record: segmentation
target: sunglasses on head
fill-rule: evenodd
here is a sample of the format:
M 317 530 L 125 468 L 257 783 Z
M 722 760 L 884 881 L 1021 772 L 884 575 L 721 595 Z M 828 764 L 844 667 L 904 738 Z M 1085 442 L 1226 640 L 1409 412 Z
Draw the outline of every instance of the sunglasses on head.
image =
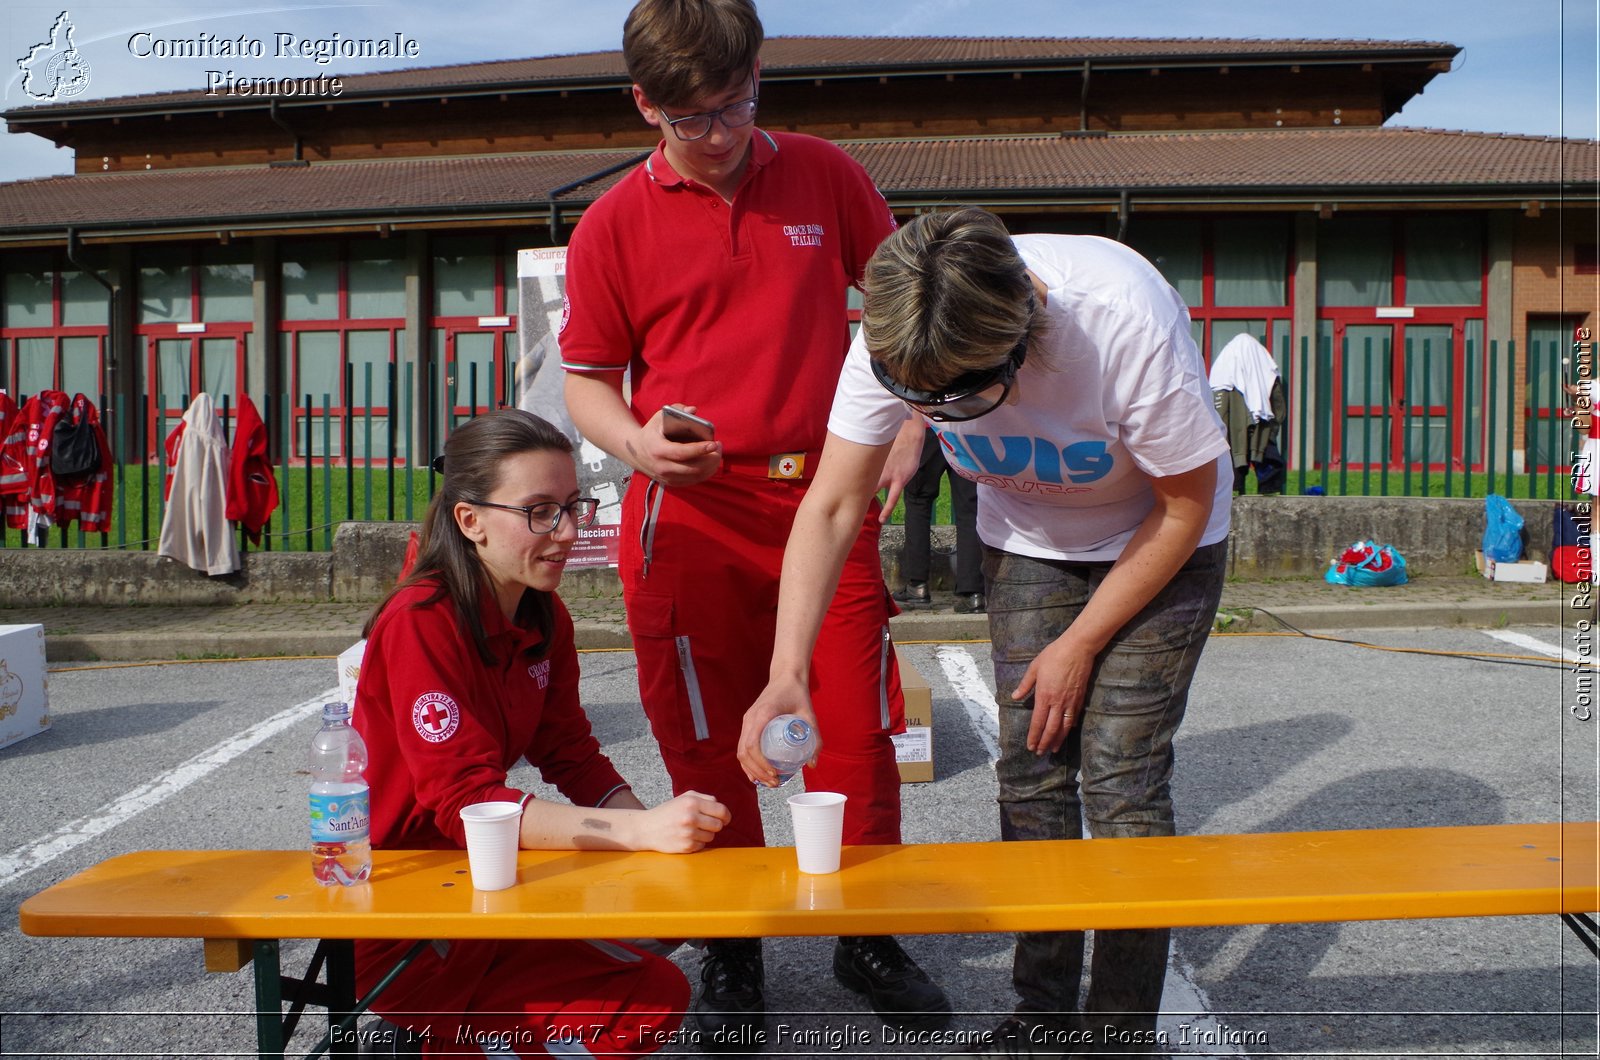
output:
M 874 377 L 884 389 L 930 419 L 942 422 L 959 422 L 975 419 L 989 413 L 1006 401 L 1013 386 L 1016 374 L 1026 359 L 1028 337 L 1026 333 L 1011 352 L 1005 361 L 996 366 L 963 374 L 936 391 L 915 390 L 902 385 L 890 377 L 881 362 L 875 359 L 870 360 Z

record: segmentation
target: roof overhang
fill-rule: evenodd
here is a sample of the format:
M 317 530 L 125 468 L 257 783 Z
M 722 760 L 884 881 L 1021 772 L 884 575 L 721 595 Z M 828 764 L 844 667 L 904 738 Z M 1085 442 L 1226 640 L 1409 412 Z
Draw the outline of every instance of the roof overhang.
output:
M 1198 212 L 1224 210 L 1524 209 L 1531 203 L 1591 207 L 1599 201 L 1595 142 L 1382 129 L 1004 138 L 854 142 L 841 145 L 867 168 L 891 204 L 900 211 L 932 209 L 957 201 L 1006 210 Z M 636 149 L 464 157 L 77 175 L 0 185 L 0 244 L 59 240 L 70 227 L 86 242 L 155 238 L 242 237 L 249 235 L 570 222 L 644 157 Z
M 1040 39 L 1035 47 L 1000 47 L 1010 41 L 967 38 L 773 38 L 763 50 L 762 78 L 767 81 L 820 81 L 1072 73 L 1115 70 L 1331 66 L 1410 67 L 1429 78 L 1448 69 L 1461 48 L 1442 42 L 1276 41 L 1238 40 Z M 202 92 L 167 92 L 100 100 L 24 107 L 0 113 L 12 132 L 32 132 L 76 122 L 153 118 L 190 113 L 258 111 L 268 109 L 276 97 L 279 109 L 626 90 L 630 84 L 617 51 L 370 74 L 336 74 L 344 88 L 339 96 L 285 97 L 212 95 Z M 880 41 L 883 53 L 897 50 L 918 53 L 906 58 L 887 58 L 873 50 Z M 858 57 L 839 53 L 841 43 L 869 53 Z M 560 63 L 560 74 L 540 75 L 541 66 Z

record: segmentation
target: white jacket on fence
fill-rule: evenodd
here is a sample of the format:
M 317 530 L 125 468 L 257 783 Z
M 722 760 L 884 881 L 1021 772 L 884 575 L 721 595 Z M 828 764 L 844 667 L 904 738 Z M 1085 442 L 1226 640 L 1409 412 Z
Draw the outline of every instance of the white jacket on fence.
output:
M 161 528 L 158 555 L 174 558 L 190 567 L 212 576 L 233 573 L 241 564 L 231 525 L 225 516 L 230 452 L 210 394 L 201 392 L 182 416 L 185 425 L 172 470 L 172 484 Z
M 1273 385 L 1280 379 L 1279 370 L 1269 351 L 1251 335 L 1242 333 L 1231 340 L 1218 352 L 1211 365 L 1208 382 L 1212 390 L 1235 389 L 1242 394 L 1253 423 L 1274 418 L 1270 398 Z

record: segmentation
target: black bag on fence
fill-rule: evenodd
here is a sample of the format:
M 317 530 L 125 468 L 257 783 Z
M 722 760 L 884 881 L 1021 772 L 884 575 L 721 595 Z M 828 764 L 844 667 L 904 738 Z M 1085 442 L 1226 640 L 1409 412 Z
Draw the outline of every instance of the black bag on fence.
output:
M 100 469 L 100 450 L 90 418 L 91 405 L 85 400 L 80 415 L 75 418 L 73 414 L 79 403 L 75 400 L 56 423 L 51 440 L 51 472 L 58 479 L 75 478 L 94 473 Z

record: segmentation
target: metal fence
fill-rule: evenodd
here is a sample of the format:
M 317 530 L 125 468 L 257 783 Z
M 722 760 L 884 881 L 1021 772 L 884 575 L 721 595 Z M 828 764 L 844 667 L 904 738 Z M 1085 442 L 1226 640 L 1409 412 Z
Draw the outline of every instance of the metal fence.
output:
M 1492 492 L 1518 498 L 1571 498 L 1571 467 L 1583 440 L 1582 402 L 1566 388 L 1580 373 L 1562 342 L 1530 343 L 1526 359 L 1518 360 L 1515 344 L 1487 343 L 1487 350 L 1408 342 L 1400 352 L 1385 344 L 1305 342 L 1282 365 L 1290 415 L 1280 443 L 1289 465 L 1288 492 L 1378 496 L 1476 497 Z M 393 365 L 375 378 L 373 364 L 364 364 L 360 379 L 347 365 L 343 394 L 268 395 L 261 407 L 281 499 L 256 546 L 240 532 L 241 550 L 327 551 L 339 521 L 420 519 L 438 485 L 419 437 L 433 438 L 435 450 L 454 425 L 515 396 L 513 372 L 491 380 L 495 368 L 462 365 L 464 378 L 428 373 L 419 382 L 411 364 Z M 78 526 L 52 528 L 42 547 L 155 550 L 166 509 L 167 456 L 162 443 L 179 417 L 118 396 L 107 416 L 115 482 L 110 531 L 85 535 Z M 231 394 L 216 395 L 219 417 L 231 436 L 236 416 Z M 9 526 L 0 537 L 0 548 L 40 547 Z M 949 522 L 947 497 L 939 505 L 937 521 Z
M 1369 339 L 1356 346 L 1322 342 L 1313 360 L 1310 341 L 1303 341 L 1289 373 L 1290 404 L 1288 454 L 1294 491 L 1367 496 L 1476 497 L 1496 492 L 1509 497 L 1563 499 L 1572 497 L 1571 474 L 1588 428 L 1587 399 L 1569 391 L 1592 366 L 1574 364 L 1562 342 L 1529 343 L 1527 357 L 1519 362 L 1515 343 L 1488 342 L 1486 352 L 1468 340 L 1458 354 L 1453 343 L 1407 342 L 1398 363 L 1390 343 L 1375 344 Z M 1312 415 L 1297 415 L 1295 410 L 1312 409 Z
M 353 367 L 346 366 L 344 394 L 383 395 L 383 402 L 351 408 L 331 394 L 266 395 L 260 409 L 279 491 L 279 502 L 254 545 L 240 528 L 240 551 L 327 551 L 335 530 L 340 521 L 419 520 L 438 486 L 427 460 L 415 451 L 416 432 L 411 429 L 418 390 L 412 365 L 389 365 L 382 389 L 375 389 L 372 364 L 366 364 L 359 392 Z M 78 525 L 52 527 L 43 540 L 28 541 L 21 529 L 8 525 L 0 535 L 0 547 L 60 547 L 156 550 L 168 502 L 165 491 L 169 471 L 165 440 L 181 418 L 142 402 L 131 406 L 118 394 L 106 416 L 107 433 L 113 452 L 114 495 L 108 532 L 85 534 Z M 421 405 L 427 415 L 427 436 L 442 439 L 453 425 L 492 407 L 492 385 L 481 386 L 475 364 L 464 386 L 425 377 Z M 216 395 L 218 417 L 230 444 L 237 417 L 232 394 Z M 180 403 L 187 407 L 191 397 L 181 394 Z

